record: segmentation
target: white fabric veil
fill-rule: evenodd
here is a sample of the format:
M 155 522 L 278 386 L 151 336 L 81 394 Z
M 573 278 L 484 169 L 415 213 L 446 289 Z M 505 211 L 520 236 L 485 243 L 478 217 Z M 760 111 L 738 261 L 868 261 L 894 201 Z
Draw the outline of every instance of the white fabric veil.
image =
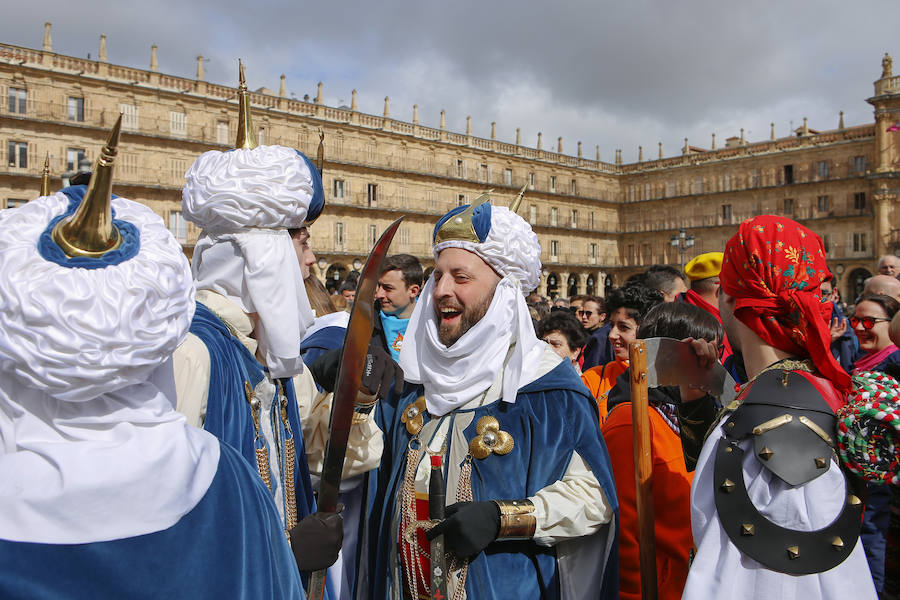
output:
M 305 330 L 313 324 L 314 316 L 304 287 L 301 269 L 287 229 L 302 227 L 315 190 L 308 163 L 292 149 L 279 146 L 261 146 L 253 149 L 238 149 L 227 152 L 209 151 L 200 156 L 187 172 L 183 196 L 184 217 L 204 229 L 195 248 L 192 268 L 198 289 L 208 289 L 221 293 L 248 313 L 258 313 L 259 321 L 255 335 L 273 377 L 288 377 L 303 371 L 300 346 Z

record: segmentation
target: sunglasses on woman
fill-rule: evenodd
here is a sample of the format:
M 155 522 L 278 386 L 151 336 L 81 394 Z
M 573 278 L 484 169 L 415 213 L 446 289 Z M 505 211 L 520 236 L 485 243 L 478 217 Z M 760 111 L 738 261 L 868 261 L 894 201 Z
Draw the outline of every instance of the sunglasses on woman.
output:
M 888 321 L 892 320 L 888 318 L 864 317 L 860 318 L 854 317 L 849 317 L 849 322 L 851 327 L 855 328 L 858 324 L 862 323 L 863 327 L 867 330 L 871 330 L 877 322 Z
M 576 311 L 576 315 L 579 317 L 583 316 L 589 318 L 594 314 L 593 311 L 587 310 L 580 310 L 580 309 Z

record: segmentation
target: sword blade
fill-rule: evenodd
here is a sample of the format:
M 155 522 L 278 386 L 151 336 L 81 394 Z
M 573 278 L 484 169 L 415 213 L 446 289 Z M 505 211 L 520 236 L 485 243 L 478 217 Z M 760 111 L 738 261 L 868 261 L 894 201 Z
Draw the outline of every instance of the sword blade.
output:
M 346 333 L 342 351 L 337 384 L 333 397 L 328 440 L 326 447 L 317 500 L 317 512 L 333 512 L 337 511 L 339 490 L 356 398 L 361 384 L 365 358 L 373 330 L 374 311 L 373 307 L 377 281 L 390 244 L 404 217 L 400 217 L 388 227 L 370 252 L 360 276 L 353 307 Z M 321 600 L 324 594 L 325 570 L 311 573 L 308 597 L 313 600 Z

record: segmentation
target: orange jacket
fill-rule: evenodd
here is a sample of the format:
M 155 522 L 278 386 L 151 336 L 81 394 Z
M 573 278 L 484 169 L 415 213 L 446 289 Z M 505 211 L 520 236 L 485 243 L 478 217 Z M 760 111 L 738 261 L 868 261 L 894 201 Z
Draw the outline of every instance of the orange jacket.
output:
M 616 380 L 628 367 L 628 361 L 621 361 L 617 360 L 589 369 L 582 374 L 582 380 L 591 392 L 598 404 L 599 414 L 599 420 L 602 427 L 608 415 L 607 402 L 608 392 L 615 386 Z
M 680 436 L 669 426 L 657 410 L 651 406 L 649 413 L 651 436 L 653 502 L 657 568 L 658 599 L 663 600 L 676 600 L 681 598 L 688 573 L 690 549 L 693 545 L 691 528 L 690 489 L 693 474 L 686 471 Z M 641 599 L 640 565 L 638 541 L 631 402 L 614 406 L 601 430 L 611 459 L 620 511 L 619 556 L 619 599 Z

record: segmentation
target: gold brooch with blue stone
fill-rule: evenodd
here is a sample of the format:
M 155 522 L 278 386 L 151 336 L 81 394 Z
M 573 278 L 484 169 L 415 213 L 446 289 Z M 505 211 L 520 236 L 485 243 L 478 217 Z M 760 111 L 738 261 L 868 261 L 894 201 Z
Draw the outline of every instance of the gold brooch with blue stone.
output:
M 499 420 L 492 416 L 484 416 L 476 423 L 476 431 L 478 435 L 470 441 L 469 451 L 472 456 L 477 459 L 483 459 L 491 454 L 504 455 L 508 454 L 514 448 L 514 441 L 511 435 L 507 432 L 500 430 Z

